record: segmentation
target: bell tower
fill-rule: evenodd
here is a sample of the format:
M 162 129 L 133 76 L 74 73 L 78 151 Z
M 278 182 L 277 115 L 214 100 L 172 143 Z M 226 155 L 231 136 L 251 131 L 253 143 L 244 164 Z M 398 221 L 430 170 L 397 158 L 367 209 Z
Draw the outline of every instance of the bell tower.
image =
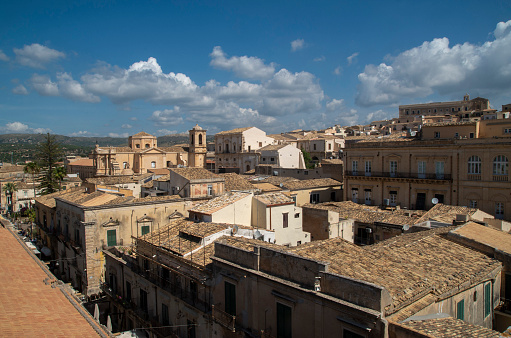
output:
M 190 131 L 189 129 L 190 140 L 188 158 L 189 167 L 199 167 L 204 168 L 206 164 L 206 155 L 207 151 L 206 142 L 206 130 L 203 130 L 197 123 Z

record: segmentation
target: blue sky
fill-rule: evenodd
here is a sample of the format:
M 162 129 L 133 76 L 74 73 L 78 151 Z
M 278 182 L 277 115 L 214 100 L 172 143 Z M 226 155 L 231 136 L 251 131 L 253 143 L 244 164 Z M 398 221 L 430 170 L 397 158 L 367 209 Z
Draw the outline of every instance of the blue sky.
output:
M 211 2 L 183 1 L 26 1 L 3 1 L 0 7 L 0 133 L 24 132 L 29 133 L 47 132 L 76 136 L 104 136 L 123 137 L 142 131 L 158 135 L 186 132 L 197 123 L 208 130 L 208 134 L 243 126 L 256 126 L 270 133 L 299 129 L 319 129 L 336 124 L 349 125 L 396 117 L 398 104 L 438 101 L 460 100 L 465 93 L 488 98 L 495 109 L 511 102 L 511 3 L 507 1 L 276 1 L 227 1 Z

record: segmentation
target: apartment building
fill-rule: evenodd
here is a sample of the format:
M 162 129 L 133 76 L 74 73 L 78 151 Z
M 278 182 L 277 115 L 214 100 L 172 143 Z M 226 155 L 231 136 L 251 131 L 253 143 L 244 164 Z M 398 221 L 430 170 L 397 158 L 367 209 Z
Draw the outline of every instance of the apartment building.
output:
M 241 174 L 254 169 L 258 163 L 259 159 L 259 155 L 256 151 L 268 145 L 274 144 L 275 140 L 267 136 L 265 132 L 255 127 L 247 127 L 243 128 L 239 128 L 227 131 L 223 131 L 215 135 L 215 160 L 216 172 L 235 172 Z
M 359 138 L 347 141 L 344 161 L 345 165 L 344 198 L 357 203 L 382 206 L 386 205 L 412 209 L 428 209 L 437 203 L 442 203 L 476 208 L 493 215 L 499 219 L 511 219 L 511 200 L 508 193 L 511 187 L 508 166 L 508 160 L 511 156 L 511 121 L 507 120 L 488 120 L 456 124 L 449 124 L 448 129 L 442 124 L 432 124 L 423 126 L 422 135 L 412 136 L 397 134 Z
M 467 93 L 461 101 L 439 102 L 417 104 L 403 105 L 399 105 L 399 118 L 406 118 L 410 116 L 423 115 L 432 115 L 457 114 L 474 111 L 482 111 L 486 109 L 490 109 L 490 103 L 488 99 L 479 97 L 471 99 Z

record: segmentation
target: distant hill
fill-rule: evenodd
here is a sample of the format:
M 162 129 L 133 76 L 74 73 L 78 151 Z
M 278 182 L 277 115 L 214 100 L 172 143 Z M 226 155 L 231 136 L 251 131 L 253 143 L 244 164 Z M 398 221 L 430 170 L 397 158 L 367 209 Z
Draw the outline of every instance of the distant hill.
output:
M 0 134 L 0 161 L 5 162 L 11 162 L 11 158 L 15 163 L 20 162 L 24 162 L 28 160 L 33 160 L 37 144 L 44 141 L 46 135 L 42 134 Z M 97 143 L 101 146 L 128 146 L 128 138 L 96 137 L 72 137 L 60 135 L 54 135 L 57 141 L 61 144 L 64 149 L 65 155 L 71 155 L 86 156 L 90 153 Z M 158 137 L 158 146 L 165 147 L 171 146 L 176 144 L 189 143 L 189 135 L 179 134 L 177 135 L 170 135 Z M 206 137 L 208 142 L 214 140 L 214 136 L 211 135 Z

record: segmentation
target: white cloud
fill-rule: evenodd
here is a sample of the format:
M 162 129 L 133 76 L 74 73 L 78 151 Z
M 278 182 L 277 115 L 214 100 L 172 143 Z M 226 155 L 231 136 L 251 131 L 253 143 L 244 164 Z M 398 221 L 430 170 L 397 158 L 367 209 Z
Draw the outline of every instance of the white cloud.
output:
M 139 119 L 136 117 L 130 117 L 129 119 L 132 121 L 136 121 Z
M 291 48 L 292 52 L 294 52 L 303 49 L 305 47 L 305 43 L 304 39 L 297 39 L 291 42 Z
M 7 123 L 4 127 L 0 127 L 0 132 L 5 133 L 46 133 L 51 132 L 51 129 L 45 128 L 35 128 L 35 129 L 28 126 L 28 125 L 21 122 L 16 121 L 16 122 Z
M 333 74 L 337 75 L 337 76 L 341 75 L 342 71 L 342 67 L 340 66 L 338 66 L 338 67 L 334 69 Z
M 156 131 L 156 136 L 162 136 L 178 134 L 178 132 L 176 130 L 160 129 Z
M 360 54 L 357 52 L 354 53 L 348 57 L 347 56 L 348 65 L 350 65 L 354 62 L 356 61 L 356 57 Z
M 74 132 L 70 134 L 69 135 L 69 136 L 76 137 L 85 137 L 94 135 L 92 134 L 88 131 L 77 131 L 79 132 Z
M 20 84 L 14 88 L 13 87 L 12 93 L 18 95 L 28 95 L 28 91 L 24 86 Z
M 386 120 L 391 118 L 392 114 L 386 112 L 382 110 L 376 110 L 378 111 L 370 112 L 366 117 L 365 122 L 368 123 L 375 121 L 377 121 Z
M 268 79 L 275 73 L 275 64 L 271 63 L 268 65 L 264 64 L 264 60 L 255 57 L 241 56 L 233 56 L 228 58 L 220 46 L 215 46 L 210 56 L 212 59 L 210 63 L 212 66 L 219 69 L 233 71 L 238 76 L 242 78 L 257 79 Z
M 319 56 L 321 57 L 317 57 L 312 60 L 315 62 L 321 62 L 326 60 L 326 57 L 324 56 Z
M 108 133 L 108 137 L 117 138 L 125 138 L 129 137 L 129 133 Z
M 332 99 L 331 101 L 326 104 L 326 107 L 327 111 L 335 111 L 344 108 L 344 99 Z
M 41 95 L 46 96 L 58 96 L 59 92 L 57 83 L 51 81 L 50 77 L 43 75 L 33 74 L 32 78 L 29 81 L 32 87 L 35 91 Z
M 183 121 L 183 117 L 181 116 L 180 109 L 179 107 L 175 107 L 174 109 L 166 109 L 161 111 L 161 110 L 154 111 L 150 119 L 154 121 L 157 125 L 165 125 L 163 126 L 177 125 L 181 124 Z
M 36 43 L 31 45 L 26 45 L 21 49 L 13 48 L 14 52 L 16 55 L 16 62 L 22 65 L 34 68 L 44 68 L 45 64 L 52 62 L 65 57 L 64 53 L 47 47 Z
M 131 129 L 132 127 L 132 125 L 128 124 L 124 124 L 120 127 L 123 129 Z
M 58 88 L 60 95 L 76 101 L 90 102 L 92 103 L 99 102 L 100 98 L 86 91 L 80 83 L 72 78 L 70 74 L 66 73 L 57 73 L 58 84 Z
M 0 61 L 4 61 L 6 62 L 10 60 L 10 59 L 1 49 L 0 52 Z
M 387 105 L 400 102 L 404 98 L 424 97 L 436 92 L 442 95 L 453 94 L 461 95 L 468 91 L 474 91 L 489 97 L 507 93 L 511 90 L 511 21 L 498 23 L 493 33 L 495 39 L 480 45 L 475 45 L 467 42 L 449 47 L 449 41 L 446 37 L 424 42 L 422 45 L 403 52 L 394 58 L 390 64 L 382 63 L 378 66 L 372 65 L 367 65 L 363 73 L 358 75 L 359 83 L 356 101 L 360 106 L 370 106 L 380 104 Z

